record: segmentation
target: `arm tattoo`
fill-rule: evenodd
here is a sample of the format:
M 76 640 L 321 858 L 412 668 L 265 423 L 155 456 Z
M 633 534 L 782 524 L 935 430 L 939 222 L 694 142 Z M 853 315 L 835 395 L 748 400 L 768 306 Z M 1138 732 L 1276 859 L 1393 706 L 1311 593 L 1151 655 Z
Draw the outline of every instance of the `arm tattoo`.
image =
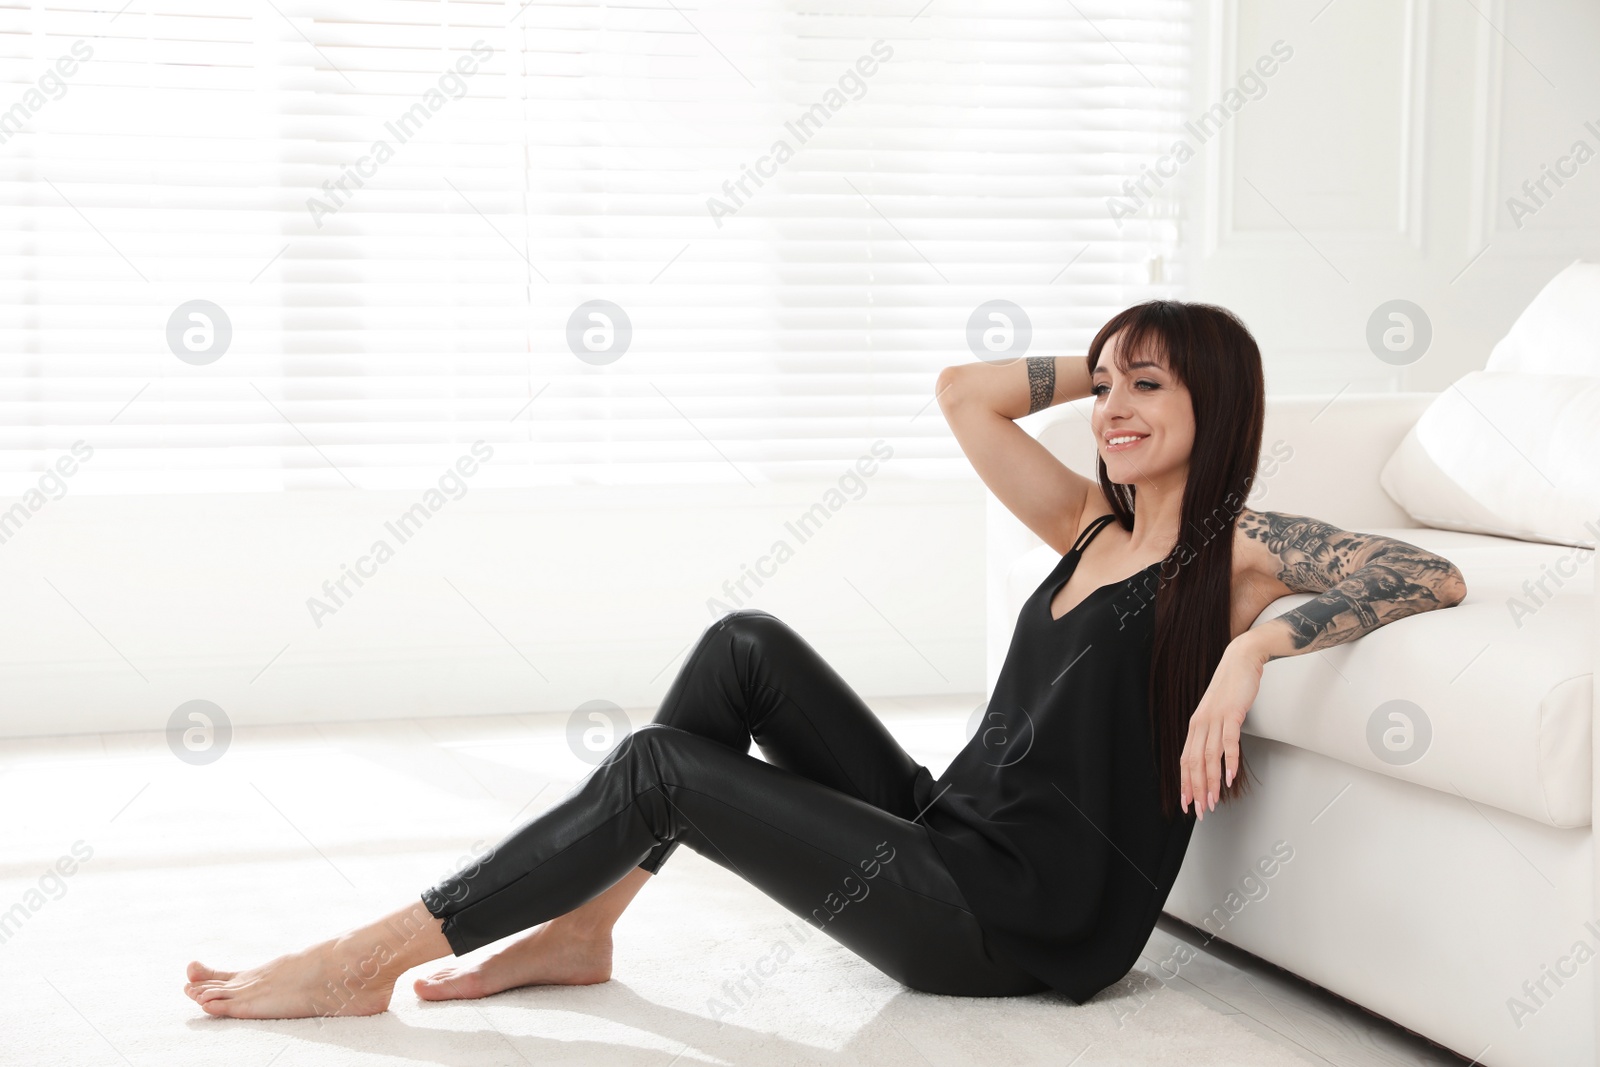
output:
M 1447 559 L 1400 540 L 1384 536 L 1350 532 L 1305 516 L 1276 512 L 1257 512 L 1246 509 L 1239 515 L 1238 528 L 1252 539 L 1263 543 L 1277 562 L 1276 578 L 1294 592 L 1316 592 L 1322 595 L 1278 617 L 1288 629 L 1294 649 L 1314 652 L 1361 636 L 1376 628 L 1409 615 L 1458 603 L 1465 591 L 1459 569 Z
M 1026 358 L 1030 397 L 1028 415 L 1053 404 L 1055 388 L 1055 357 L 1036 356 Z

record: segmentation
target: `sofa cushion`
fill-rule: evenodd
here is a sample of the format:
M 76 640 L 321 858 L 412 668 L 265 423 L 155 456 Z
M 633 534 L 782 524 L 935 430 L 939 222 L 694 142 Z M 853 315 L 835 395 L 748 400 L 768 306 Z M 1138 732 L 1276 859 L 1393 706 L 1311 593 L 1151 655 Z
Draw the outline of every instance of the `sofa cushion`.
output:
M 1382 469 L 1379 479 L 1382 489 L 1416 521 L 1424 526 L 1569 545 L 1595 545 L 1600 539 L 1600 407 L 1600 376 L 1475 370 L 1444 390 L 1415 423 Z
M 1600 376 L 1600 264 L 1580 261 L 1575 261 L 1548 282 L 1526 307 L 1505 336 L 1492 349 L 1485 367 L 1486 371 Z
M 1562 829 L 1590 824 L 1591 718 L 1596 640 L 1592 551 L 1447 530 L 1396 528 L 1364 530 L 1397 538 L 1447 557 L 1462 569 L 1470 591 L 1459 605 L 1398 619 L 1362 637 L 1321 651 L 1275 660 L 1264 669 L 1260 693 L 1244 723 L 1243 732 L 1280 741 L 1383 774 L 1452 793 Z M 1023 603 L 1061 558 L 1047 545 L 1019 556 L 1007 579 L 1008 614 L 1014 621 Z M 1414 728 L 1412 748 L 1421 755 L 1405 763 L 1383 740 L 1400 721 L 1388 716 L 1405 711 Z M 1274 601 L 1252 624 L 1258 627 L 1316 597 L 1297 593 Z

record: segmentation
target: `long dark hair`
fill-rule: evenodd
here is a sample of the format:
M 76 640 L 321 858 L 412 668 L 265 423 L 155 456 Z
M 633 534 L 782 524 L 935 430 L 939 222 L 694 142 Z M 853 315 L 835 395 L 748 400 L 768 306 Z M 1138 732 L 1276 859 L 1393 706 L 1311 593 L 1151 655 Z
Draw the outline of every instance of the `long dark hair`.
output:
M 1155 352 L 1187 388 L 1192 401 L 1195 429 L 1182 503 L 1179 542 L 1160 566 L 1148 698 L 1151 735 L 1162 815 L 1169 819 L 1179 815 L 1180 759 L 1192 716 L 1230 640 L 1232 553 L 1235 524 L 1249 494 L 1259 460 L 1265 411 L 1264 380 L 1259 348 L 1242 322 L 1230 311 L 1210 304 L 1157 300 L 1130 307 L 1108 320 L 1088 347 L 1087 366 L 1092 374 L 1109 339 L 1120 333 L 1116 364 L 1124 371 L 1137 352 Z M 1097 458 L 1097 480 L 1123 530 L 1133 529 L 1136 485 L 1110 482 L 1103 458 Z M 1233 784 L 1220 787 L 1219 802 L 1238 797 L 1247 787 L 1248 775 L 1242 756 Z

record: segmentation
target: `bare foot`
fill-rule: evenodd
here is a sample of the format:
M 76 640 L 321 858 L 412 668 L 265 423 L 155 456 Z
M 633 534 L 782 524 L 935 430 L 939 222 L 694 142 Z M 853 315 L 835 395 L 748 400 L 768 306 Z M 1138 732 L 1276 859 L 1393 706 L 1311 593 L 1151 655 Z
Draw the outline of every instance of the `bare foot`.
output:
M 388 1010 L 395 978 L 385 976 L 379 966 L 387 961 L 369 949 L 365 954 L 354 947 L 348 937 L 339 937 L 275 959 L 259 967 L 237 972 L 214 970 L 194 961 L 188 965 L 185 992 L 210 1015 L 238 1018 L 262 1019 L 373 1015 Z
M 583 985 L 607 982 L 612 974 L 612 939 L 609 933 L 589 935 L 571 931 L 546 921 L 525 937 L 473 965 L 448 967 L 413 983 L 416 994 L 426 1000 L 477 999 L 522 986 L 550 984 Z

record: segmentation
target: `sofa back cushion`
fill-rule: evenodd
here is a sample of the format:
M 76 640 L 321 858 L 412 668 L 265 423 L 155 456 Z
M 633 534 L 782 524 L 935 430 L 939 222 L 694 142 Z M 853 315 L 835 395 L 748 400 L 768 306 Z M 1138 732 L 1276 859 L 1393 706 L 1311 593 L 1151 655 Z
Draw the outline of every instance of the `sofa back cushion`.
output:
M 1428 407 L 1381 470 L 1380 486 L 1422 526 L 1575 546 L 1600 544 L 1600 376 L 1525 373 L 1518 371 L 1474 371 L 1451 385 Z
M 1486 369 L 1469 373 L 1441 392 L 1403 439 L 1380 473 L 1381 488 L 1421 526 L 1577 546 L 1600 545 L 1600 264 L 1577 261 L 1558 274 L 1535 297 L 1491 353 Z
M 1574 374 L 1600 376 L 1600 263 L 1588 263 L 1578 260 L 1554 277 L 1531 301 L 1502 340 L 1494 346 L 1484 369 L 1491 371 L 1519 371 L 1535 374 Z

